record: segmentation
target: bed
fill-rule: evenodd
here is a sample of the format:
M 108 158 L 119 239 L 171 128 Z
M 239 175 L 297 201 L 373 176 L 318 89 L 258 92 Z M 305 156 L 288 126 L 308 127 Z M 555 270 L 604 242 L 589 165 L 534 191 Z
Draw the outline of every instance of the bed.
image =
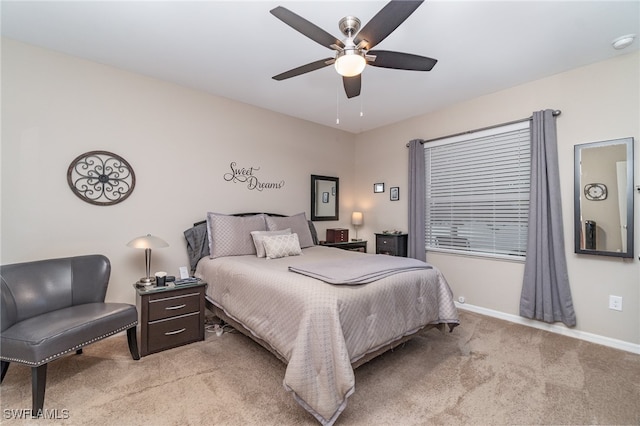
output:
M 347 399 L 355 390 L 354 368 L 405 341 L 422 329 L 434 327 L 452 330 L 459 322 L 451 291 L 441 272 L 431 265 L 411 259 L 354 252 L 318 245 L 313 224 L 302 214 L 290 216 L 258 214 L 227 215 L 208 213 L 206 220 L 184 231 L 193 274 L 209 283 L 206 297 L 208 306 L 216 315 L 266 348 L 287 365 L 283 384 L 299 404 L 324 425 L 332 425 L 347 405 Z M 390 266 L 381 273 L 378 266 L 383 264 Z M 366 279 L 359 271 L 367 270 Z M 348 276 L 340 274 L 342 268 Z

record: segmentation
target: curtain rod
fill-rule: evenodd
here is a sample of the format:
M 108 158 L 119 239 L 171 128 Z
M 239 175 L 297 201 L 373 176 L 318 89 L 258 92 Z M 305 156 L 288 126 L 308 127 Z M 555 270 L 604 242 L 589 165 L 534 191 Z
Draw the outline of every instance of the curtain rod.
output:
M 421 144 L 423 144 L 440 140 L 452 137 L 475 133 L 480 131 L 489 130 L 495 128 L 500 127 L 532 120 L 532 115 L 530 117 L 512 121 L 476 129 L 462 132 L 450 135 L 444 136 L 422 141 Z M 553 116 L 556 117 L 561 114 L 561 110 L 553 110 Z M 409 147 L 408 142 L 405 147 Z

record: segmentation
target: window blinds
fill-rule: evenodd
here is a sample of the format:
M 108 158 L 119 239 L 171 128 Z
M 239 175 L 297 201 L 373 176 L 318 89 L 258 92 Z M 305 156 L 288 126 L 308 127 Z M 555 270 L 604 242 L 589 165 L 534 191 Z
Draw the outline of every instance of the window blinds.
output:
M 523 258 L 526 253 L 527 227 L 530 183 L 530 140 L 529 121 L 443 140 L 425 145 L 426 183 L 426 249 L 472 253 L 512 258 Z

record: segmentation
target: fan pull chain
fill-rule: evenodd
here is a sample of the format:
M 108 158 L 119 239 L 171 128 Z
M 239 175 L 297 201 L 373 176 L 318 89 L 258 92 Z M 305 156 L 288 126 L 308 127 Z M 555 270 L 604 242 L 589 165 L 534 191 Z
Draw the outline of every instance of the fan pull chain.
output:
M 338 125 L 340 124 L 339 113 L 339 99 L 340 87 L 339 83 L 336 87 L 336 124 Z

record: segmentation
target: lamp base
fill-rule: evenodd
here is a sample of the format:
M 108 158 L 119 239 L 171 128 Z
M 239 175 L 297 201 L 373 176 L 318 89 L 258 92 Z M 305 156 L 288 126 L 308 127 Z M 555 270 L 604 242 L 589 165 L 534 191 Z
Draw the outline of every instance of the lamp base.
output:
M 153 285 L 155 282 L 155 277 L 143 277 L 141 278 L 140 278 L 137 284 L 144 285 Z

